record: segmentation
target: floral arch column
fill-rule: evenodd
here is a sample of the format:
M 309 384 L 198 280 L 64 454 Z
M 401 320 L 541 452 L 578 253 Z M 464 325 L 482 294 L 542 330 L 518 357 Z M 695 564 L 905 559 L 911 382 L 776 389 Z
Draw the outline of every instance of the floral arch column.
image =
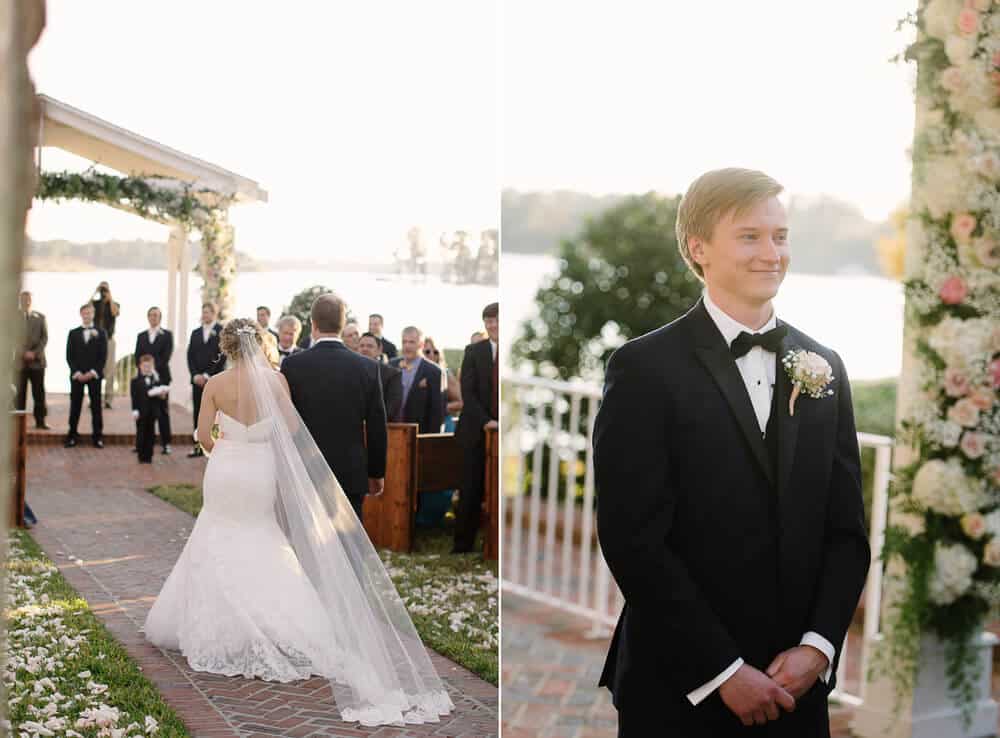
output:
M 874 661 L 876 678 L 853 727 L 861 735 L 985 736 L 997 733 L 997 705 L 989 697 L 992 639 L 982 629 L 1000 613 L 1000 362 L 1000 4 L 992 0 L 921 0 L 916 17 L 917 39 L 905 55 L 918 63 L 911 216 L 907 235 L 905 357 L 900 386 L 900 434 L 890 522 L 883 554 L 889 565 L 883 623 L 884 639 Z M 894 730 L 884 733 L 889 713 L 898 718 Z

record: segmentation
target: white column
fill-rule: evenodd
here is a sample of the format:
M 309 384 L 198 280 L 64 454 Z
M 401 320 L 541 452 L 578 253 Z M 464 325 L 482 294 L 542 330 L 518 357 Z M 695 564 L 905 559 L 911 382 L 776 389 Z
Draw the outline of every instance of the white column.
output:
M 171 226 L 167 249 L 168 274 L 167 305 L 165 325 L 174 334 L 174 351 L 170 361 L 170 367 L 172 376 L 171 391 L 171 402 L 189 407 L 191 392 L 186 358 L 187 344 L 187 299 L 186 295 L 187 277 L 183 269 L 184 255 L 187 251 L 187 231 L 182 225 L 176 224 Z M 180 293 L 178 301 L 178 281 L 180 281 Z
M 176 371 L 172 366 L 172 372 L 175 379 L 172 390 L 174 402 L 189 408 L 191 407 L 191 385 L 188 379 L 186 356 L 189 333 L 190 300 L 189 295 L 190 291 L 189 284 L 192 267 L 190 246 L 187 231 L 182 228 L 181 235 L 179 262 L 179 282 L 178 317 L 174 334 L 175 345 L 174 358 L 178 360 Z M 181 377 L 185 378 L 183 382 L 179 381 Z

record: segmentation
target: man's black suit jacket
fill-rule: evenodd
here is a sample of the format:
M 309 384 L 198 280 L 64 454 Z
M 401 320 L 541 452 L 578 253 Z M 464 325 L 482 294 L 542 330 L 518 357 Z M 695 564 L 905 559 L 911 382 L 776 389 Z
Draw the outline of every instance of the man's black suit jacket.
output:
M 169 363 L 172 356 L 174 346 L 172 333 L 166 329 L 161 328 L 152 344 L 149 340 L 148 331 L 142 331 L 137 335 L 135 351 L 135 358 L 137 365 L 141 356 L 147 354 L 154 357 L 156 371 L 162 384 L 170 384 L 172 380 Z
M 393 422 L 399 417 L 402 405 L 402 370 L 394 366 L 387 364 L 380 363 L 380 370 L 382 379 L 384 404 L 386 408 L 386 416 L 388 421 Z
M 738 658 L 763 672 L 781 651 L 798 645 L 804 633 L 815 630 L 837 649 L 833 673 L 871 561 L 862 502 L 859 454 L 848 378 L 839 356 L 791 326 L 778 354 L 773 412 L 777 412 L 777 467 L 773 469 L 743 380 L 726 343 L 701 300 L 685 317 L 619 347 L 608 362 L 603 401 L 596 421 L 594 441 L 599 537 L 604 556 L 626 600 L 600 682 L 609 687 L 622 717 L 658 714 L 657 732 L 673 726 L 687 736 L 743 735 L 743 726 L 715 693 L 694 708 L 685 695 L 712 680 Z M 792 386 L 780 360 L 792 347 L 817 352 L 833 366 L 833 396 L 818 399 L 800 395 L 791 416 L 788 405 Z M 836 679 L 827 684 L 818 681 L 791 712 L 768 726 L 768 735 L 795 736 L 828 734 L 826 696 Z
M 288 382 L 293 403 L 348 498 L 359 500 L 367 493 L 367 478 L 383 478 L 385 474 L 387 449 L 387 430 L 379 363 L 351 351 L 340 341 L 321 341 L 309 349 L 289 355 L 281 362 L 281 370 Z M 367 433 L 367 450 L 364 442 Z
M 67 361 L 71 375 L 78 371 L 84 373 L 94 370 L 97 374 L 98 379 L 103 379 L 108 347 L 106 334 L 103 329 L 93 328 L 96 333 L 88 341 L 84 341 L 83 326 L 79 326 L 69 331 L 67 338 Z
M 435 364 L 423 358 L 417 368 L 410 390 L 405 399 L 402 414 L 402 422 L 419 424 L 419 433 L 439 433 L 443 422 L 442 381 L 442 370 Z M 391 366 L 401 369 L 403 358 L 400 357 L 389 362 Z
M 202 325 L 195 328 L 190 337 L 187 353 L 187 361 L 192 384 L 195 376 L 204 373 L 211 375 L 219 374 L 225 367 L 225 359 L 222 355 L 219 346 L 219 336 L 221 332 L 221 325 L 217 322 L 213 327 L 207 342 L 203 338 Z
M 470 448 L 480 445 L 483 440 L 483 426 L 490 420 L 498 420 L 491 412 L 492 392 L 493 358 L 492 345 L 488 339 L 466 346 L 461 369 L 461 389 L 463 406 L 456 429 L 456 437 L 459 443 L 465 447 Z
M 141 418 L 147 418 L 159 412 L 157 402 L 165 402 L 165 397 L 150 398 L 147 391 L 155 387 L 168 385 L 170 383 L 163 381 L 162 377 L 149 376 L 150 382 L 147 386 L 145 381 L 146 377 L 141 372 L 131 380 L 130 387 L 132 410 L 138 410 Z

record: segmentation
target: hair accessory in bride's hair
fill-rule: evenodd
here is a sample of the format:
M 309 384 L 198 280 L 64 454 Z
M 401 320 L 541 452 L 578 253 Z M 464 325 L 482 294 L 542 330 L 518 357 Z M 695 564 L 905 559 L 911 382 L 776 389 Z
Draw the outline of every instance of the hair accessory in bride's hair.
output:
M 237 328 L 236 333 L 246 335 L 257 335 L 257 330 L 250 326 L 245 326 Z

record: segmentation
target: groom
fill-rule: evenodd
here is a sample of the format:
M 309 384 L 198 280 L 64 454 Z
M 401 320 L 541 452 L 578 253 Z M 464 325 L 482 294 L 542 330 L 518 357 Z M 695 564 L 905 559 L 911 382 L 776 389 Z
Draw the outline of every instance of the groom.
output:
M 790 252 L 786 214 L 777 196 L 783 187 L 763 173 L 736 168 L 706 173 L 693 183 L 679 206 L 676 229 L 681 255 L 706 288 L 704 296 L 684 317 L 619 347 L 608 362 L 603 401 L 595 426 L 595 472 L 599 490 L 598 527 L 602 551 L 625 599 L 600 682 L 611 690 L 619 715 L 619 737 L 674 736 L 702 738 L 755 735 L 813 738 L 829 736 L 827 704 L 842 646 L 871 562 L 861 492 L 859 453 L 848 380 L 840 356 L 776 317 L 772 303 L 788 267 Z M 793 385 L 781 360 L 792 350 L 814 351 L 832 366 L 831 394 L 816 400 L 802 391 L 790 412 Z
M 362 505 L 365 494 L 379 495 L 383 492 L 387 450 L 387 428 L 378 363 L 347 348 L 341 338 L 346 316 L 346 305 L 337 295 L 328 292 L 316 298 L 311 309 L 312 343 L 310 349 L 290 354 L 283 359 L 280 369 L 287 379 L 293 403 L 327 463 L 340 483 L 360 522 L 362 518 Z

